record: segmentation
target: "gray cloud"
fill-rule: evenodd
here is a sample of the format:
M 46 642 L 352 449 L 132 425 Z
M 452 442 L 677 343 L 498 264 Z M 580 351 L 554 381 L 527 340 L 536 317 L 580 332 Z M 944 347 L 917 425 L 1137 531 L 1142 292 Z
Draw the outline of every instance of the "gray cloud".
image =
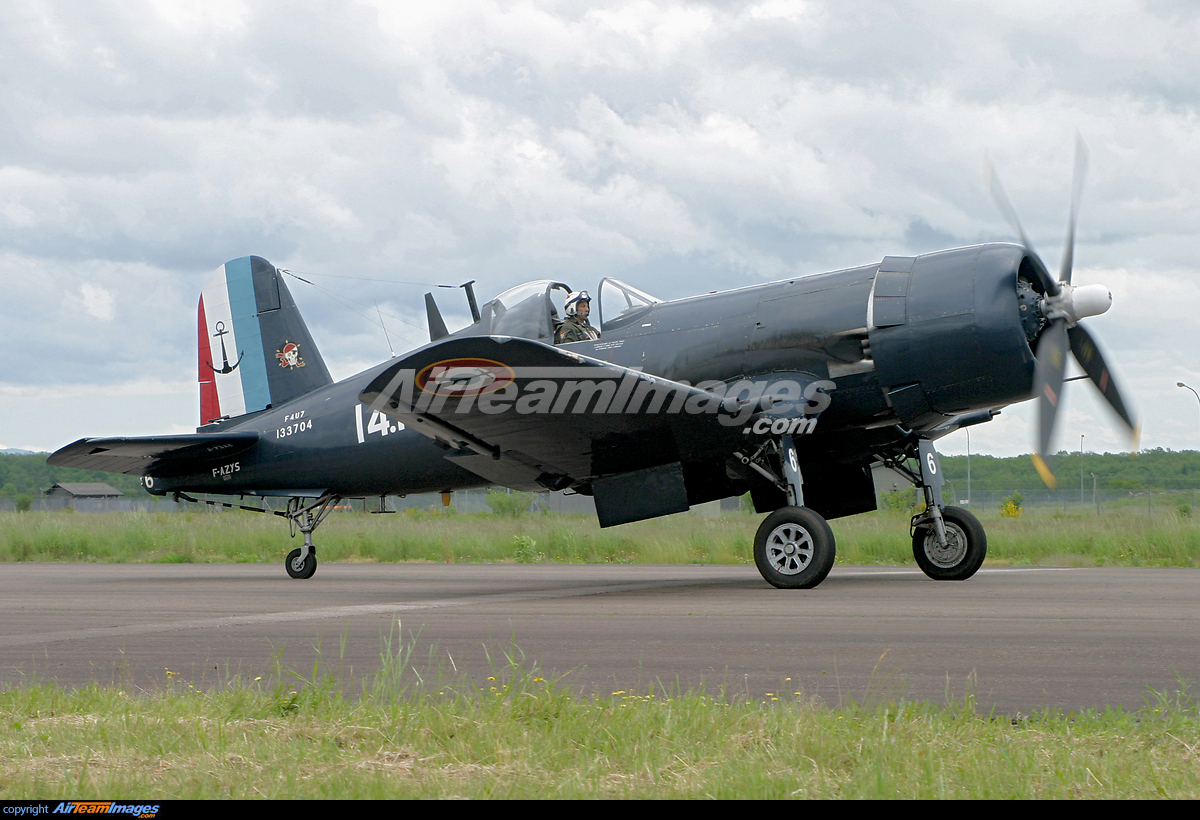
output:
M 1200 165 L 1195 83 L 1200 17 L 1191 4 L 922 2 L 564 3 L 300 3 L 281 7 L 224 0 L 193 9 L 170 2 L 18 2 L 0 8 L 0 302 L 0 344 L 26 354 L 0 371 L 3 413 L 22 414 L 19 395 L 70 397 L 106 384 L 186 384 L 194 378 L 193 307 L 203 277 L 224 260 L 254 252 L 309 276 L 328 290 L 292 287 L 329 362 L 342 377 L 388 353 L 382 332 L 361 315 L 378 303 L 400 348 L 422 341 L 421 287 L 363 280 L 457 283 L 475 277 L 482 297 L 527 279 L 552 276 L 592 288 L 602 275 L 616 275 L 667 298 L 879 260 L 882 256 L 1011 237 L 982 183 L 983 157 L 990 153 L 1037 249 L 1056 267 L 1065 225 L 1074 132 L 1084 133 L 1093 159 L 1080 226 L 1079 280 L 1107 282 L 1120 302 L 1098 332 L 1148 408 L 1147 444 L 1158 412 L 1163 446 L 1194 445 L 1167 413 L 1175 380 L 1200 377 L 1181 364 L 1195 348 L 1194 312 L 1200 308 L 1192 267 Z M 147 433 L 180 424 L 175 403 L 141 400 L 114 410 Z M 0 429 L 0 445 L 50 447 L 94 429 L 82 417 L 79 431 L 22 423 L 19 441 Z M 1015 411 L 977 434 L 998 452 L 1024 449 L 1028 440 Z M 448 314 L 466 319 L 457 295 L 440 293 Z

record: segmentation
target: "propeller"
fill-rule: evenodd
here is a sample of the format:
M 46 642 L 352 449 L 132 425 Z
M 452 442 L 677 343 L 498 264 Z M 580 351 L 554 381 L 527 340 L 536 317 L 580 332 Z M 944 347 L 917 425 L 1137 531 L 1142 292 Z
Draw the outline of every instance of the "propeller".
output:
M 986 174 L 991 194 L 1001 212 L 1013 227 L 1033 262 L 1029 267 L 1037 281 L 1033 285 L 1041 291 L 1040 309 L 1046 322 L 1037 340 L 1034 397 L 1038 403 L 1037 449 L 1032 458 L 1036 469 L 1048 487 L 1056 487 L 1056 480 L 1046 461 L 1062 394 L 1068 349 L 1129 431 L 1136 450 L 1139 427 L 1126 406 L 1110 370 L 1096 342 L 1079 321 L 1084 318 L 1106 312 L 1111 305 L 1111 293 L 1101 285 L 1073 286 L 1071 282 L 1077 217 L 1087 163 L 1087 151 L 1082 139 L 1077 135 L 1068 230 L 1058 280 L 1054 279 L 1035 253 L 989 161 Z

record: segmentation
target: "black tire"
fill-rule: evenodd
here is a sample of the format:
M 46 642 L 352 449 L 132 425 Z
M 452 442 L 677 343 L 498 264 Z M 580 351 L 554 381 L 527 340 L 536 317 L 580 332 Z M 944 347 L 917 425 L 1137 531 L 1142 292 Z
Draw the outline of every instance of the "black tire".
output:
M 784 507 L 770 514 L 759 527 L 755 537 L 754 548 L 755 563 L 764 579 L 773 586 L 784 589 L 810 589 L 822 583 L 834 564 L 836 551 L 834 534 L 824 518 L 812 510 L 802 507 Z
M 913 553 L 919 567 L 929 577 L 936 580 L 965 580 L 973 576 L 981 566 L 986 556 L 987 542 L 985 531 L 978 519 L 970 512 L 959 507 L 947 506 L 942 509 L 947 538 L 947 550 L 939 549 L 933 527 L 929 525 L 918 526 L 913 535 Z
M 300 562 L 301 549 L 297 548 L 289 553 L 285 561 L 285 567 L 289 576 L 294 579 L 308 579 L 314 575 L 317 567 L 317 559 L 314 551 L 310 550 L 304 562 Z

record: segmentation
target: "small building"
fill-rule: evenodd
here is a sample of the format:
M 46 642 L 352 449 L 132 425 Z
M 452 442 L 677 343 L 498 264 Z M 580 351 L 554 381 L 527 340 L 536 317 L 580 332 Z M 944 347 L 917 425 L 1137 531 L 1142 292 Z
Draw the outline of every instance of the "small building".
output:
M 69 507 L 81 512 L 96 512 L 110 510 L 110 503 L 125 496 L 122 492 L 106 483 L 97 482 L 95 483 L 57 483 L 44 492 L 48 509 L 64 509 Z

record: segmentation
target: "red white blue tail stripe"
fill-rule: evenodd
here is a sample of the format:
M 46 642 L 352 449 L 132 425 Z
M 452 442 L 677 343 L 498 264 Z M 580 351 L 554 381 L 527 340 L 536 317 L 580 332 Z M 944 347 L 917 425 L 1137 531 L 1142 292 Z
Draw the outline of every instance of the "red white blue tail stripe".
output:
M 201 394 L 201 425 L 225 417 L 232 417 L 264 409 L 272 404 L 250 256 L 225 263 L 213 273 L 203 288 L 198 309 L 198 372 Z

